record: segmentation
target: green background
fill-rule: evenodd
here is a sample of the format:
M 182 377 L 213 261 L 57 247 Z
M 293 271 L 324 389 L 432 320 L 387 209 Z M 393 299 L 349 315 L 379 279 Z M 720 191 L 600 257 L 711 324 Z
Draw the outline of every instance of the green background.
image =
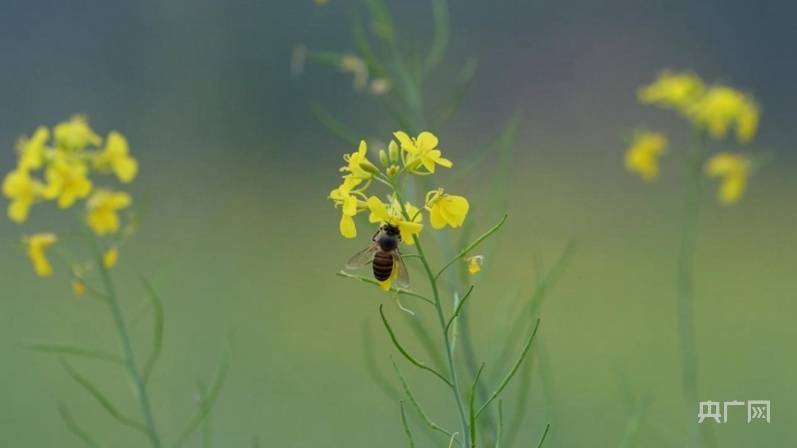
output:
M 578 2 L 468 1 L 453 4 L 451 49 L 429 87 L 428 104 L 438 105 L 465 59 L 476 58 L 480 67 L 460 113 L 436 133 L 455 170 L 495 137 L 516 110 L 522 112 L 506 207 L 509 217 L 469 305 L 479 354 L 493 383 L 502 372 L 495 364 L 506 326 L 531 296 L 541 257 L 549 268 L 570 239 L 578 242 L 569 267 L 540 309 L 541 332 L 535 346 L 528 412 L 522 420 L 507 423 L 520 431 L 517 446 L 534 446 L 547 422 L 552 424 L 547 447 L 619 446 L 635 413 L 626 396 L 648 401 L 634 446 L 684 446 L 687 417 L 698 405 L 680 400 L 674 284 L 683 174 L 679 156 L 690 132 L 670 115 L 636 104 L 635 90 L 665 67 L 693 69 L 709 80 L 723 80 L 753 94 L 764 108 L 760 136 L 749 149 L 771 153 L 775 160 L 756 174 L 740 204 L 721 208 L 707 192 L 698 245 L 695 313 L 703 400 L 772 400 L 772 423 L 747 424 L 741 407 L 715 431 L 722 447 L 795 445 L 795 314 L 797 220 L 793 112 L 797 61 L 793 56 L 795 7 L 781 2 Z M 321 9 L 309 0 L 285 2 L 9 2 L 0 20 L 0 90 L 4 105 L 0 114 L 1 167 L 11 169 L 15 138 L 41 124 L 51 125 L 75 112 L 87 113 L 100 133 L 116 128 L 126 134 L 142 168 L 132 192 L 148 210 L 139 234 L 125 247 L 117 270 L 126 310 L 135 315 L 145 298 L 136 278 L 148 276 L 163 296 L 166 316 L 165 349 L 152 379 L 155 410 L 162 432 L 171 440 L 196 408 L 196 380 L 208 383 L 231 330 L 236 340 L 229 377 L 211 417 L 214 446 L 346 446 L 405 446 L 397 404 L 373 382 L 365 363 L 367 340 L 388 383 L 397 386 L 388 357 L 397 355 L 380 325 L 377 304 L 384 303 L 393 322 L 402 314 L 378 290 L 334 276 L 348 257 L 366 244 L 370 230 L 362 220 L 358 241 L 343 240 L 337 232 L 338 213 L 325 198 L 337 181 L 341 154 L 354 150 L 326 132 L 309 111 L 316 102 L 365 137 L 385 140 L 397 126 L 367 95 L 352 92 L 350 79 L 327 67 L 309 65 L 302 77 L 290 77 L 288 67 L 292 46 L 301 43 L 318 50 L 351 50 L 350 25 L 355 3 L 334 1 Z M 2 291 L 0 316 L 0 447 L 81 446 L 58 419 L 57 404 L 63 404 L 108 447 L 145 446 L 145 438 L 117 425 L 63 372 L 55 358 L 21 349 L 29 342 L 79 343 L 115 350 L 116 342 L 108 313 L 90 298 L 74 299 L 66 278 L 36 279 L 18 242 L 21 233 L 69 228 L 68 222 L 41 207 L 23 228 L 0 220 Z M 668 131 L 673 143 L 658 183 L 644 184 L 621 168 L 625 139 L 638 125 Z M 488 189 L 497 172 L 491 160 L 484 169 L 453 185 L 445 173 L 440 184 L 470 197 L 475 229 L 485 229 L 501 216 Z M 426 1 L 392 3 L 403 47 L 418 50 L 427 44 L 431 19 Z M 442 424 L 455 427 L 453 404 L 433 380 L 401 364 L 421 400 Z M 99 363 L 75 361 L 131 415 L 137 411 L 123 372 Z M 138 348 L 147 349 L 150 324 L 145 318 L 133 326 Z M 519 399 L 519 381 L 506 389 L 507 410 Z M 413 419 L 420 447 L 432 444 Z M 415 286 L 423 288 L 421 271 L 411 268 Z M 407 325 L 396 325 L 404 340 L 413 338 Z M 429 311 L 405 298 L 404 304 L 427 315 Z M 739 149 L 731 141 L 715 149 Z

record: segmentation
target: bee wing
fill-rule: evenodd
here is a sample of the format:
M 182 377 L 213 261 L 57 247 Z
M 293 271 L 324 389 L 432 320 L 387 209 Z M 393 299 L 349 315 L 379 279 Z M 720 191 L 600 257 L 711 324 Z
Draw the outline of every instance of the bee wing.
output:
M 398 270 L 397 276 L 395 282 L 396 287 L 400 289 L 409 290 L 410 284 L 408 271 L 403 259 L 398 251 L 393 252 L 394 265 L 394 269 Z
M 357 269 L 365 266 L 372 261 L 374 253 L 378 250 L 378 245 L 374 243 L 362 250 L 357 253 L 348 260 L 345 267 L 350 270 Z

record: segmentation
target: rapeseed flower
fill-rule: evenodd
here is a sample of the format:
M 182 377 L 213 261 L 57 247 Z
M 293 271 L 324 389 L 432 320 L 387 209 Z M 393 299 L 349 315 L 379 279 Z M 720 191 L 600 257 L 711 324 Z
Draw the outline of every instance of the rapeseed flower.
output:
M 97 154 L 94 159 L 94 164 L 98 171 L 103 172 L 113 172 L 120 181 L 124 183 L 130 183 L 135 177 L 138 171 L 138 162 L 130 155 L 128 144 L 126 138 L 118 132 L 112 131 L 108 136 L 103 151 Z
M 85 149 L 88 145 L 99 146 L 102 141 L 101 137 L 94 132 L 89 125 L 85 116 L 79 115 L 75 115 L 68 121 L 60 123 L 54 127 L 54 136 L 57 147 L 69 151 L 79 151 Z
M 404 204 L 403 211 L 401 204 L 393 197 L 388 205 L 375 196 L 370 196 L 367 201 L 367 205 L 370 211 L 369 222 L 374 223 L 385 224 L 386 223 L 398 227 L 401 235 L 402 242 L 410 245 L 414 244 L 414 236 L 419 235 L 423 228 L 422 220 L 423 216 L 419 209 L 408 202 Z
M 55 234 L 51 233 L 40 233 L 23 238 L 23 242 L 27 248 L 28 255 L 33 265 L 36 275 L 43 277 L 47 277 L 53 275 L 53 269 L 46 255 L 46 250 L 57 242 L 57 238 Z
M 49 138 L 49 131 L 45 126 L 40 126 L 35 131 L 33 135 L 29 138 L 24 138 L 20 139 L 17 146 L 19 154 L 18 168 L 28 170 L 37 170 L 41 168 L 44 163 L 45 159 L 46 144 Z
M 710 88 L 702 98 L 689 109 L 688 115 L 698 127 L 705 128 L 713 139 L 723 139 L 731 127 L 735 128 L 738 142 L 746 143 L 752 140 L 756 133 L 758 125 L 759 108 L 752 100 L 742 93 L 728 86 L 718 85 Z
M 638 97 L 641 102 L 651 104 L 655 104 L 667 108 L 671 108 L 683 112 L 689 109 L 695 101 L 703 95 L 705 88 L 703 81 L 696 75 L 691 73 L 675 73 L 668 71 L 664 71 L 652 84 L 642 87 L 638 92 Z
M 44 193 L 45 198 L 50 199 L 57 199 L 58 206 L 63 209 L 71 207 L 76 200 L 85 198 L 91 193 L 93 186 L 92 182 L 88 177 L 88 168 L 84 162 L 64 154 L 57 154 L 56 158 L 50 163 L 45 172 L 45 177 L 47 184 Z
M 356 152 L 344 155 L 344 161 L 348 164 L 341 168 L 341 172 L 345 172 L 347 173 L 359 182 L 363 180 L 371 179 L 373 175 L 373 172 L 364 168 L 365 167 L 374 166 L 367 158 L 367 143 L 362 139 Z
M 431 226 L 436 229 L 441 229 L 447 225 L 453 228 L 458 228 L 463 224 L 469 210 L 469 202 L 465 197 L 461 196 L 445 194 L 443 190 L 439 189 L 427 193 L 426 202 L 426 209 L 429 210 Z
M 704 170 L 707 176 L 714 178 L 720 178 L 720 186 L 718 192 L 718 199 L 721 204 L 726 205 L 730 205 L 736 203 L 742 196 L 745 190 L 751 171 L 751 162 L 748 157 L 742 155 L 725 152 L 721 152 L 711 157 L 706 164 Z
M 28 170 L 20 167 L 6 175 L 2 185 L 2 192 L 10 201 L 7 212 L 10 219 L 16 223 L 23 223 L 28 219 L 30 208 L 43 197 L 44 185 L 29 174 Z
M 651 181 L 656 179 L 659 174 L 659 158 L 666 152 L 667 140 L 665 136 L 659 133 L 651 132 L 645 132 L 636 135 L 632 144 L 627 150 L 625 156 L 625 166 L 628 171 L 638 174 L 644 181 Z
M 468 267 L 468 271 L 470 275 L 474 275 L 480 272 L 484 259 L 484 255 L 477 255 L 470 257 L 465 260 Z
M 453 163 L 449 160 L 442 157 L 441 151 L 437 148 L 438 142 L 438 138 L 430 132 L 425 131 L 420 133 L 416 138 L 412 138 L 403 131 L 397 131 L 394 134 L 400 145 L 402 150 L 406 152 L 405 165 L 410 171 L 414 171 L 421 165 L 425 168 L 429 174 L 434 173 L 436 164 L 447 168 L 453 167 Z
M 351 239 L 357 236 L 356 225 L 353 218 L 361 208 L 354 187 L 360 183 L 360 180 L 350 175 L 344 177 L 343 183 L 338 187 L 330 192 L 329 197 L 336 205 L 341 207 L 341 219 L 339 225 L 339 230 L 342 236 Z
M 114 267 L 117 263 L 119 255 L 119 251 L 116 247 L 112 247 L 103 253 L 102 258 L 103 265 L 106 269 L 110 269 Z
M 131 197 L 126 193 L 102 189 L 97 191 L 87 200 L 87 208 L 88 212 L 87 219 L 88 224 L 95 233 L 100 236 L 117 233 L 120 227 L 120 220 L 117 212 L 130 206 L 132 202 Z

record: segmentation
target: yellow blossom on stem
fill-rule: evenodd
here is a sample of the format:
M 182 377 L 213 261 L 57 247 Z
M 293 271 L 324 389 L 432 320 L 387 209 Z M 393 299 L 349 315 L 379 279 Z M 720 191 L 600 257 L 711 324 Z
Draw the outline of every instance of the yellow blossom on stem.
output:
M 41 198 L 44 190 L 43 184 L 32 177 L 26 169 L 18 168 L 17 170 L 9 172 L 4 179 L 2 186 L 3 193 L 10 201 L 8 209 L 8 216 L 13 222 L 20 223 L 26 222 L 31 206 Z
M 688 117 L 699 127 L 706 129 L 711 137 L 717 139 L 724 138 L 731 127 L 735 127 L 737 138 L 741 143 L 746 143 L 752 140 L 757 131 L 759 112 L 758 106 L 752 100 L 742 93 L 730 87 L 719 85 L 710 88 L 703 97 L 690 108 Z
M 24 237 L 23 242 L 27 249 L 28 255 L 33 265 L 35 273 L 41 277 L 47 277 L 52 275 L 53 271 L 52 267 L 46 255 L 46 250 L 58 241 L 55 234 L 51 233 L 42 233 Z
M 120 220 L 117 212 L 130 206 L 132 202 L 131 198 L 127 193 L 121 192 L 115 192 L 108 190 L 97 190 L 87 202 L 88 215 L 87 218 L 88 224 L 97 235 L 101 236 L 118 232 L 120 225 Z
M 638 97 L 641 102 L 678 110 L 684 112 L 696 101 L 702 96 L 705 90 L 703 82 L 697 75 L 690 73 L 675 73 L 668 71 L 664 71 L 652 84 L 642 87 L 638 93 Z
M 118 248 L 112 247 L 104 252 L 102 257 L 103 265 L 106 269 L 111 269 L 117 264 L 119 253 Z
M 423 165 L 426 169 L 428 173 L 434 173 L 436 164 L 447 168 L 453 167 L 453 163 L 449 160 L 442 157 L 441 151 L 437 148 L 438 142 L 438 138 L 430 132 L 425 131 L 420 133 L 416 138 L 412 138 L 404 132 L 398 131 L 393 134 L 401 145 L 401 149 L 407 153 L 405 164 L 409 169 L 414 170 L 418 165 Z
M 349 173 L 350 176 L 359 181 L 369 179 L 372 177 L 372 173 L 362 168 L 365 165 L 370 164 L 367 158 L 367 145 L 365 140 L 361 140 L 357 151 L 353 153 L 344 155 L 344 159 L 347 163 L 347 166 L 341 168 L 342 173 L 343 172 Z
M 94 159 L 95 167 L 102 172 L 113 172 L 122 183 L 129 183 L 134 179 L 138 171 L 138 163 L 129 153 L 128 143 L 125 137 L 118 132 L 112 131 L 108 136 L 103 151 L 96 155 Z
M 651 181 L 656 179 L 659 174 L 659 158 L 666 152 L 667 140 L 665 136 L 659 133 L 649 132 L 644 132 L 636 135 L 632 144 L 627 150 L 625 156 L 625 167 L 628 171 L 638 174 L 644 181 Z
M 711 178 L 720 177 L 720 187 L 718 191 L 718 200 L 724 205 L 730 205 L 736 203 L 742 196 L 746 187 L 751 170 L 751 162 L 746 156 L 724 152 L 711 156 L 705 166 L 705 174 Z
M 462 226 L 469 210 L 469 202 L 465 197 L 461 196 L 445 194 L 442 189 L 427 193 L 426 202 L 426 207 L 430 214 L 430 221 L 433 228 L 440 229 L 447 225 L 453 228 L 457 228 Z
M 476 255 L 468 258 L 466 260 L 468 266 L 468 270 L 469 274 L 474 275 L 480 272 L 484 260 L 484 256 L 480 255 Z
M 336 206 L 340 206 L 342 211 L 341 218 L 339 225 L 339 230 L 342 236 L 346 238 L 355 238 L 357 234 L 356 226 L 353 217 L 357 214 L 359 202 L 356 196 L 352 194 L 353 188 L 362 181 L 350 175 L 344 177 L 343 183 L 338 187 L 330 192 L 329 197 L 335 204 Z
M 33 135 L 29 138 L 24 138 L 20 139 L 17 145 L 19 153 L 19 157 L 18 168 L 28 170 L 36 170 L 42 167 L 45 160 L 45 150 L 47 141 L 49 138 L 49 132 L 46 127 L 40 126 L 35 131 Z
M 397 200 L 391 199 L 390 205 L 383 203 L 380 199 L 375 196 L 370 196 L 367 201 L 367 205 L 370 211 L 369 222 L 382 224 L 386 223 L 398 227 L 400 232 L 402 242 L 410 245 L 414 244 L 414 236 L 420 234 L 423 228 L 422 219 L 422 214 L 419 209 L 408 202 L 404 204 L 404 209 L 409 217 L 409 220 L 404 216 L 401 205 Z
M 81 280 L 75 280 L 72 282 L 72 286 L 73 294 L 77 297 L 81 297 L 85 294 L 86 290 L 86 284 Z
M 60 148 L 70 151 L 79 151 L 85 149 L 88 145 L 99 146 L 102 141 L 101 137 L 94 132 L 89 125 L 85 116 L 79 115 L 75 115 L 68 121 L 60 123 L 54 127 L 54 134 L 56 145 Z
M 45 176 L 47 183 L 44 193 L 45 198 L 50 199 L 57 199 L 59 208 L 68 208 L 72 206 L 77 199 L 81 199 L 86 197 L 90 194 L 93 187 L 91 180 L 87 176 L 88 170 L 86 164 L 79 160 L 69 157 L 64 154 L 57 154 L 54 160 L 47 168 L 45 172 Z

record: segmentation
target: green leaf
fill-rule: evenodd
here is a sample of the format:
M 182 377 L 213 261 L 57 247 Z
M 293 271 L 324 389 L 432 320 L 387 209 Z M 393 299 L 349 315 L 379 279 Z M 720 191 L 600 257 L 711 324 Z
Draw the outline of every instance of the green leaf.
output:
M 408 424 L 405 413 L 403 401 L 399 401 L 402 424 L 404 428 L 405 432 L 408 439 L 410 448 L 414 448 L 415 444 L 414 443 L 413 437 Z
M 98 448 L 100 445 L 92 438 L 88 432 L 83 429 L 76 423 L 71 414 L 65 406 L 59 404 L 58 410 L 61 417 L 70 432 L 83 441 L 85 445 L 91 448 Z
M 350 274 L 344 271 L 340 271 L 335 274 L 340 277 L 347 278 L 379 286 L 379 282 L 371 278 Z M 403 295 L 418 298 L 434 306 L 434 302 L 430 299 L 422 295 L 409 291 L 401 289 L 397 289 L 391 286 L 390 291 Z
M 465 303 L 470 296 L 475 286 L 471 285 L 468 290 L 459 302 L 448 322 L 445 327 L 445 332 L 447 334 L 451 326 L 455 320 L 459 315 Z
M 504 224 L 508 217 L 506 213 L 498 223 L 489 229 L 470 244 L 463 249 L 443 266 L 434 277 L 435 280 L 439 278 L 445 271 L 448 268 L 454 263 L 466 255 L 475 248 L 482 242 L 497 231 Z
M 42 353 L 81 357 L 99 360 L 106 361 L 121 365 L 125 365 L 125 360 L 121 357 L 117 355 L 99 350 L 94 349 L 62 344 L 31 344 L 23 346 L 23 348 L 29 350 Z
M 423 68 L 425 73 L 428 74 L 442 59 L 445 53 L 449 38 L 449 14 L 447 0 L 432 0 L 432 13 L 434 21 L 434 33 L 432 43 Z
M 501 448 L 502 437 L 503 427 L 503 406 L 502 401 L 500 398 L 498 401 L 498 415 L 496 435 L 496 441 L 495 448 Z
M 497 396 L 498 397 L 503 390 L 508 384 L 519 368 L 529 351 L 539 328 L 540 323 L 540 319 L 536 319 L 536 324 L 527 341 L 519 357 L 511 369 L 493 393 L 479 409 L 476 414 L 477 418 Z
M 442 433 L 449 437 L 454 436 L 451 432 L 447 430 L 431 420 L 426 412 L 422 408 L 412 392 L 406 380 L 401 373 L 396 363 L 393 361 L 393 365 L 402 385 L 405 394 L 418 413 L 431 429 Z
M 142 278 L 142 282 L 150 298 L 150 302 L 154 311 L 153 344 L 152 351 L 144 366 L 142 373 L 142 381 L 146 384 L 150 377 L 154 366 L 162 351 L 163 343 L 164 320 L 163 307 L 160 296 L 148 280 Z
M 319 122 L 328 132 L 342 141 L 352 146 L 357 146 L 360 141 L 358 134 L 327 112 L 319 105 L 314 103 L 310 105 L 311 112 Z
M 550 429 L 550 424 L 547 424 L 542 436 L 537 446 L 537 448 L 541 448 L 542 447 L 544 443 L 548 433 Z
M 76 371 L 70 364 L 62 360 L 61 364 L 70 376 L 88 392 L 101 406 L 108 414 L 119 422 L 134 429 L 138 430 L 145 434 L 149 434 L 147 427 L 143 424 L 132 419 L 122 414 L 100 390 L 89 380 Z
M 439 378 L 450 387 L 454 386 L 449 380 L 432 368 L 418 361 L 410 355 L 398 341 L 393 330 L 390 326 L 384 313 L 382 303 L 379 306 L 379 312 L 383 323 L 393 343 L 398 350 L 406 359 L 419 368 L 430 372 Z
M 475 411 L 475 403 L 477 392 L 477 386 L 485 365 L 485 363 L 482 363 L 477 372 L 470 390 L 469 409 L 469 426 L 470 432 L 471 448 L 476 448 L 476 422 L 478 415 Z

